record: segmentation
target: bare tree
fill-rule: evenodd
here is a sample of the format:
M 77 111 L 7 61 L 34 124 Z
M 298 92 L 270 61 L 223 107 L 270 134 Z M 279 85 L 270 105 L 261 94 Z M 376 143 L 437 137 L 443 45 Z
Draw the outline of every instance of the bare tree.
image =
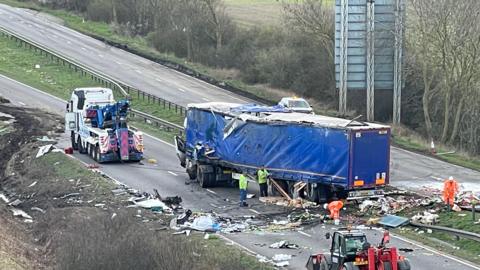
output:
M 222 0 L 202 0 L 203 3 L 208 15 L 207 17 L 208 23 L 212 26 L 213 32 L 208 31 L 208 27 L 206 32 L 208 36 L 214 40 L 216 45 L 215 47 L 216 51 L 216 56 L 218 59 L 218 53 L 221 48 L 223 43 L 223 39 L 224 35 L 227 30 L 228 26 L 231 22 L 230 18 L 226 15 L 225 6 Z

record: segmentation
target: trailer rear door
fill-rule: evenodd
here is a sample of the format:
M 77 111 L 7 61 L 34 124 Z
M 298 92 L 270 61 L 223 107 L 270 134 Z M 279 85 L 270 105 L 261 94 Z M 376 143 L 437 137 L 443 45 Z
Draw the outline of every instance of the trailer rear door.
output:
M 353 188 L 370 188 L 383 185 L 388 184 L 389 178 L 390 143 L 390 129 L 382 129 L 380 130 L 352 130 L 352 146 L 350 166 L 350 183 Z

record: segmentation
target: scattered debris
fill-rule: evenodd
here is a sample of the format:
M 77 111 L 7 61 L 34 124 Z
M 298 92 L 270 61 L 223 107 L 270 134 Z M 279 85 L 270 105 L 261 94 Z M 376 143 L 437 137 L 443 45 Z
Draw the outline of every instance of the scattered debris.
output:
M 44 137 L 40 137 L 36 139 L 37 141 L 44 142 L 55 142 L 55 140 L 50 138 L 47 136 L 42 136 Z
M 29 187 L 34 187 L 37 183 L 37 181 L 34 181 L 33 183 L 28 186 Z
M 299 246 L 295 244 L 292 244 L 285 240 L 284 240 L 282 241 L 281 241 L 274 243 L 269 246 L 270 248 L 279 249 L 299 249 Z
M 419 213 L 411 218 L 412 222 L 416 222 L 418 223 L 432 225 L 437 223 L 439 218 L 439 215 L 437 214 L 433 214 L 427 211 L 422 212 L 424 213 Z
M 38 152 L 37 153 L 36 158 L 38 158 L 48 153 L 53 147 L 52 143 L 47 145 L 43 146 L 40 147 Z
M 31 210 L 36 211 L 43 213 L 47 213 L 46 212 L 45 210 L 38 207 L 32 207 Z
M 146 161 L 151 164 L 156 164 L 157 162 L 157 160 L 155 159 L 151 158 Z
M 407 218 L 391 215 L 384 215 L 386 216 L 382 217 L 378 223 L 379 224 L 386 226 L 395 228 L 406 224 L 409 222 L 409 219 Z
M 26 219 L 31 219 L 29 220 L 33 219 L 32 217 L 22 210 L 14 208 L 11 209 L 11 210 L 13 214 L 13 216 L 20 216 Z
M 15 200 L 9 203 L 8 205 L 11 206 L 17 206 L 21 204 L 22 202 L 21 200 L 17 199 L 15 199 Z
M 219 230 L 220 229 L 220 225 L 216 222 L 212 216 L 202 216 L 195 218 L 193 222 L 191 223 L 186 222 L 185 225 L 194 230 L 208 232 L 215 232 Z
M 2 199 L 5 203 L 9 203 L 9 200 L 4 194 L 0 193 L 0 199 Z
M 273 256 L 272 259 L 274 262 L 278 262 L 287 261 L 291 259 L 292 257 L 292 255 L 284 254 L 277 254 Z
M 65 195 L 61 197 L 59 198 L 62 199 L 63 199 L 76 196 L 80 196 L 82 194 L 78 193 L 70 193 Z
M 254 198 L 256 195 L 257 194 L 247 194 L 247 198 L 250 199 Z

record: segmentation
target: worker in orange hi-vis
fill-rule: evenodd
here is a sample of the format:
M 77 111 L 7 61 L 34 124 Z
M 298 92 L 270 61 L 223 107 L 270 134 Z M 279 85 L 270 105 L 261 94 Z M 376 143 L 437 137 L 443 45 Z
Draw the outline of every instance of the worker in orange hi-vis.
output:
M 335 200 L 327 204 L 324 204 L 324 208 L 329 210 L 330 214 L 330 219 L 331 217 L 334 221 L 336 225 L 338 225 L 340 221 L 340 210 L 343 208 L 344 204 L 341 200 Z
M 443 199 L 446 205 L 453 206 L 456 193 L 458 192 L 459 188 L 457 181 L 456 181 L 451 175 L 447 181 L 446 179 L 444 183 L 443 194 Z

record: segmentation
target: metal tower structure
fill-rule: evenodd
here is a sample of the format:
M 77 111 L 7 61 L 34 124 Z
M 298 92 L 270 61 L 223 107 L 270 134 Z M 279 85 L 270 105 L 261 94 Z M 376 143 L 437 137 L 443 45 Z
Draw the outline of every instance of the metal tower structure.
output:
M 375 30 L 374 26 L 375 8 L 375 0 L 367 0 L 367 5 L 366 30 L 367 28 L 366 35 L 366 79 L 367 115 L 367 121 L 374 121 L 374 111 L 375 81 Z
M 403 87 L 402 78 L 403 40 L 404 30 L 404 9 L 405 5 L 404 0 L 395 0 L 395 32 L 394 71 L 394 78 L 393 101 L 393 124 L 401 124 L 401 103 L 402 85 Z
M 340 51 L 339 56 L 340 60 L 339 88 L 339 111 L 341 115 L 346 115 L 347 109 L 347 83 L 348 43 L 348 0 L 341 0 L 340 7 Z

